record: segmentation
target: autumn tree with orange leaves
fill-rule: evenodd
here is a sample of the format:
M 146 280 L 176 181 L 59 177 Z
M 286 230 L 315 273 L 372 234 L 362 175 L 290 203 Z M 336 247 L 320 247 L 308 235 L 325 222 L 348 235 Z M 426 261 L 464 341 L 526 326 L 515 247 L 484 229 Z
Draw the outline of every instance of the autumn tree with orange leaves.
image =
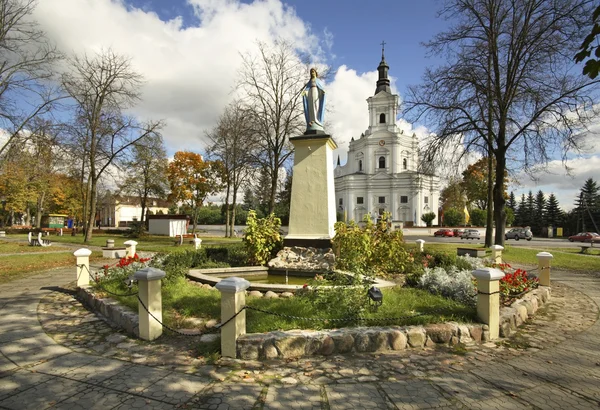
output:
M 223 167 L 221 161 L 204 161 L 200 154 L 187 151 L 179 151 L 175 153 L 174 158 L 169 164 L 167 173 L 167 177 L 170 185 L 171 193 L 168 199 L 175 202 L 181 202 L 190 207 L 192 211 L 193 228 L 192 233 L 196 231 L 198 211 L 206 199 L 208 195 L 213 195 L 223 189 Z

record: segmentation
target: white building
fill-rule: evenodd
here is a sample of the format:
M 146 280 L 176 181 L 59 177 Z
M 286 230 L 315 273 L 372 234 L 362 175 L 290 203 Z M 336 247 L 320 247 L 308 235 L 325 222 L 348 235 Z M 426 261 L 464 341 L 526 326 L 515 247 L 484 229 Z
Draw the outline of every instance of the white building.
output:
M 398 95 L 392 94 L 388 77 L 388 67 L 382 52 L 382 59 L 378 67 L 379 77 L 374 96 L 368 98 L 369 128 L 357 139 L 351 139 L 346 165 L 340 166 L 338 156 L 338 165 L 334 171 L 336 203 L 337 211 L 345 215 L 348 220 L 362 221 L 365 214 L 369 214 L 372 218 L 387 212 L 391 213 L 393 220 L 401 222 L 406 226 L 426 226 L 421 217 L 424 213 L 433 212 L 437 215 L 432 224 L 437 224 L 439 193 L 439 177 L 420 171 L 418 150 L 419 142 L 417 136 L 404 134 L 396 124 L 398 105 Z

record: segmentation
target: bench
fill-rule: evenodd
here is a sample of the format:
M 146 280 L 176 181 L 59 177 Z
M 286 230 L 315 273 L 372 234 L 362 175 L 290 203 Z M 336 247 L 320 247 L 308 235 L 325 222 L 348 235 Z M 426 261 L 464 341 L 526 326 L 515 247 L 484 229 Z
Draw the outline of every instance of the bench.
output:
M 32 232 L 28 232 L 28 242 L 30 246 L 39 246 L 46 247 L 51 245 L 51 241 L 43 239 L 42 236 L 42 232 L 39 232 L 37 238 L 33 238 Z
M 486 253 L 485 249 L 464 248 L 457 248 L 457 255 L 460 256 L 465 256 L 467 255 L 471 257 L 485 257 Z
M 175 242 L 175 246 L 180 246 L 184 244 L 184 239 L 191 239 L 193 240 L 188 243 L 194 244 L 193 238 L 194 239 L 198 237 L 197 234 L 181 234 L 176 237 L 178 238 Z
M 49 235 L 51 233 L 56 233 L 57 236 L 63 236 L 63 228 L 41 228 L 40 230 L 46 234 L 47 235 Z
M 581 251 L 581 253 L 587 253 L 587 252 L 590 248 L 593 249 L 594 247 L 594 242 L 592 242 L 588 245 L 580 245 Z

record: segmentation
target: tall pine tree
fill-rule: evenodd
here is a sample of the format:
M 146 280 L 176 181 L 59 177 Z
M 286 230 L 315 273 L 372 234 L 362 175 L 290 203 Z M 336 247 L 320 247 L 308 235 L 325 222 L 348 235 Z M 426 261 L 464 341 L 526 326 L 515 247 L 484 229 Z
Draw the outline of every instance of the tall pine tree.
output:
M 563 212 L 560 208 L 558 201 L 555 195 L 551 193 L 548 198 L 545 211 L 547 224 L 553 226 L 558 226 L 562 223 L 563 217 Z
M 515 216 L 515 225 L 518 226 L 522 226 L 526 225 L 527 212 L 527 208 L 526 199 L 524 194 L 522 194 Z
M 542 233 L 542 229 L 546 224 L 546 217 L 545 213 L 546 203 L 546 199 L 544 194 L 540 189 L 535 197 L 533 215 L 534 217 L 531 224 L 533 232 L 538 235 Z
M 517 204 L 514 192 L 511 191 L 509 198 L 506 204 L 507 207 L 513 210 L 513 211 L 516 215 L 517 208 Z
M 578 228 L 582 231 L 590 231 L 588 230 L 598 231 L 598 225 L 600 222 L 600 200 L 599 196 L 600 188 L 592 178 L 588 178 L 581 189 L 575 204 L 575 209 L 578 219 Z

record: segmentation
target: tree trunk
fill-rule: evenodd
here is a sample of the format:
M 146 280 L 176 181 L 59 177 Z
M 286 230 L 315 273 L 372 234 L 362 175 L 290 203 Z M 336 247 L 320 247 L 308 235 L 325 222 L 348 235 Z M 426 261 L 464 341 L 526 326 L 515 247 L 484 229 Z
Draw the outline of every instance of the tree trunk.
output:
M 495 244 L 503 246 L 505 240 L 504 235 L 506 220 L 505 205 L 505 201 L 503 193 L 504 175 L 506 168 L 505 150 L 499 147 L 496 152 L 496 168 L 495 181 L 493 193 L 494 197 L 494 212 L 496 228 L 495 235 Z
M 275 200 L 277 188 L 277 177 L 278 169 L 276 169 L 274 173 L 274 174 L 271 175 L 271 186 L 269 202 L 269 209 L 268 214 L 274 213 L 275 204 Z
M 89 212 L 87 216 L 85 223 L 84 221 L 85 231 L 84 242 L 87 243 L 92 239 L 93 233 L 92 231 L 94 227 L 95 222 L 96 206 L 96 190 L 97 182 L 92 175 L 89 194 Z
M 43 211 L 43 207 L 45 196 L 45 192 L 42 192 L 40 196 L 38 197 L 36 215 L 36 228 L 40 228 L 41 226 L 41 220 Z
M 234 187 L 232 201 L 232 220 L 230 230 L 230 237 L 234 237 L 235 218 L 236 214 L 236 208 L 237 192 Z
M 225 237 L 229 237 L 228 236 L 228 232 L 230 232 L 230 210 L 229 197 L 231 185 L 229 181 L 227 182 L 226 191 L 226 200 L 225 202 L 226 216 Z M 230 237 L 232 235 L 230 234 L 229 234 Z
M 487 190 L 487 210 L 485 242 L 485 247 L 487 248 L 492 246 L 493 242 L 493 230 L 494 226 L 493 219 L 493 213 L 494 207 L 493 202 L 493 189 L 494 185 L 493 176 L 493 159 L 491 149 L 488 149 L 488 172 L 487 181 L 488 185 Z

